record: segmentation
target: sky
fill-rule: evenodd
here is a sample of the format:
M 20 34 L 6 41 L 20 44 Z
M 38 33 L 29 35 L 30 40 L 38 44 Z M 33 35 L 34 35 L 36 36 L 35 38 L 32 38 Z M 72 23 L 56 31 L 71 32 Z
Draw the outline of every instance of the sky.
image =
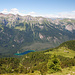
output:
M 9 13 L 14 14 L 18 14 L 22 16 L 28 15 L 35 16 L 33 17 L 37 16 L 41 16 L 51 18 L 75 18 L 75 0 L 0 0 L 0 13 L 9 14 Z

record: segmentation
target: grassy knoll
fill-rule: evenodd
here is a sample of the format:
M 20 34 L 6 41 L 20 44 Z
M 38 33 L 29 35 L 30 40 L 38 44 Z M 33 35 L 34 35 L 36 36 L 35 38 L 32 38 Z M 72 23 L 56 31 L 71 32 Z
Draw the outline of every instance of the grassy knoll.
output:
M 73 58 L 75 55 L 75 51 L 72 50 L 65 47 L 61 47 L 57 49 L 55 49 L 52 51 L 47 52 L 44 54 L 50 54 L 57 53 L 55 54 L 60 55 L 66 57 Z

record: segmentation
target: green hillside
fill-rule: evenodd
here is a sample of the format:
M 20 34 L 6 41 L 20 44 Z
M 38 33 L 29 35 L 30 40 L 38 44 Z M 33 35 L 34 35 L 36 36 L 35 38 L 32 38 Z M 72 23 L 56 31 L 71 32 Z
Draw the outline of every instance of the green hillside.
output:
M 62 56 L 67 57 L 73 58 L 75 55 L 75 40 L 70 40 L 72 41 L 68 41 L 63 43 L 59 46 L 53 49 L 52 50 L 51 52 L 49 48 L 47 51 L 49 51 L 44 54 L 51 54 L 55 53 Z
M 68 41 L 63 43 L 59 46 L 58 47 L 58 48 L 63 47 L 65 47 L 74 51 L 75 51 L 75 40 L 70 40 L 72 41 Z
M 17 57 L 19 58 L 0 58 L 0 73 L 3 74 L 10 73 L 8 74 L 12 73 L 12 75 L 15 74 L 19 73 L 22 74 L 35 75 L 36 72 L 38 75 L 41 74 L 48 74 L 48 70 L 47 65 L 49 61 L 50 60 L 54 60 L 50 58 L 55 54 L 57 59 L 61 60 L 60 61 L 61 71 L 54 73 L 53 74 L 53 75 L 57 75 L 58 73 L 58 75 L 62 73 L 62 74 L 66 75 L 66 73 L 69 74 L 71 70 L 72 65 L 74 67 L 72 69 L 74 70 L 70 73 L 73 74 L 75 71 L 75 50 L 74 52 L 73 48 L 74 50 L 75 40 L 71 41 L 68 41 L 62 44 L 56 48 L 50 49 L 44 51 L 40 51 L 26 54 L 27 55 L 19 56 Z M 68 46 L 70 46 L 70 47 L 68 50 Z M 67 46 L 64 45 L 67 44 Z M 66 72 L 65 70 L 66 68 Z

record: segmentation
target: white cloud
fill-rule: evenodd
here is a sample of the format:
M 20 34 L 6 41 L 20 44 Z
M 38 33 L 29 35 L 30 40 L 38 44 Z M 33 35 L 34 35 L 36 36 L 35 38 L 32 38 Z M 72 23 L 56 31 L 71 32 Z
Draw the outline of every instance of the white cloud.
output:
M 14 15 L 18 14 L 22 16 L 29 15 L 33 16 L 37 16 L 37 15 L 34 11 L 30 12 L 27 14 L 22 14 L 26 11 L 24 10 L 23 9 L 23 13 L 20 13 L 18 9 L 16 8 L 12 8 L 12 9 L 8 11 L 9 10 L 5 9 L 0 13 L 7 14 L 14 14 Z
M 0 13 L 8 14 L 8 13 L 7 9 L 5 9 Z
M 28 14 L 34 15 L 36 13 L 32 11 L 33 12 L 31 12 Z
M 36 17 L 34 16 L 40 16 L 50 18 L 74 18 L 75 20 L 75 11 L 67 12 L 61 12 L 55 15 L 56 14 L 44 14 L 46 15 L 37 14 L 37 13 L 33 11 L 28 13 L 29 14 L 22 14 L 26 12 L 25 11 L 22 13 L 21 14 L 17 8 L 13 8 L 9 11 L 6 9 L 5 9 L 0 13 L 9 14 L 14 14 L 14 15 L 18 14 L 22 16 L 29 15 Z
M 20 11 L 16 8 L 12 8 L 9 12 L 7 9 L 5 9 L 0 13 L 7 14 L 14 14 L 14 15 L 18 14 L 22 16 L 26 15 L 25 14 L 18 12 Z
M 75 18 L 75 13 L 71 12 L 66 12 L 58 14 L 60 18 Z
M 49 14 L 45 15 L 45 17 L 52 18 L 74 18 L 75 20 L 75 13 L 71 12 L 62 12 L 55 15 L 53 14 Z
M 36 13 L 32 11 L 33 12 L 29 12 L 28 15 L 34 16 L 38 16 L 37 15 Z
M 43 15 L 43 17 L 52 18 L 58 18 L 58 15 L 50 14 L 46 14 L 48 15 Z
M 18 9 L 14 8 L 10 10 L 9 13 L 14 14 L 19 14 L 19 13 Z
M 75 11 L 71 11 L 74 12 L 75 12 Z

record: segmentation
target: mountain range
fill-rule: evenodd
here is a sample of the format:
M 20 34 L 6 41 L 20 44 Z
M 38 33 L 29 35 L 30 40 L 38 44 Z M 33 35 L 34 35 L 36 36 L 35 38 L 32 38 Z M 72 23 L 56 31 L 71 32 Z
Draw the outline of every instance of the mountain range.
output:
M 29 15 L 25 16 L 21 16 L 17 14 L 17 15 L 10 14 L 6 14 L 0 13 L 0 55 L 3 56 L 14 56 L 14 53 L 18 52 L 16 51 L 23 52 L 27 50 L 33 50 L 37 51 L 44 50 L 46 49 L 55 47 L 59 45 L 63 42 L 70 40 L 75 40 L 75 19 L 70 19 L 66 18 L 68 19 L 62 18 L 50 18 L 40 17 L 42 16 L 38 17 L 33 17 Z

